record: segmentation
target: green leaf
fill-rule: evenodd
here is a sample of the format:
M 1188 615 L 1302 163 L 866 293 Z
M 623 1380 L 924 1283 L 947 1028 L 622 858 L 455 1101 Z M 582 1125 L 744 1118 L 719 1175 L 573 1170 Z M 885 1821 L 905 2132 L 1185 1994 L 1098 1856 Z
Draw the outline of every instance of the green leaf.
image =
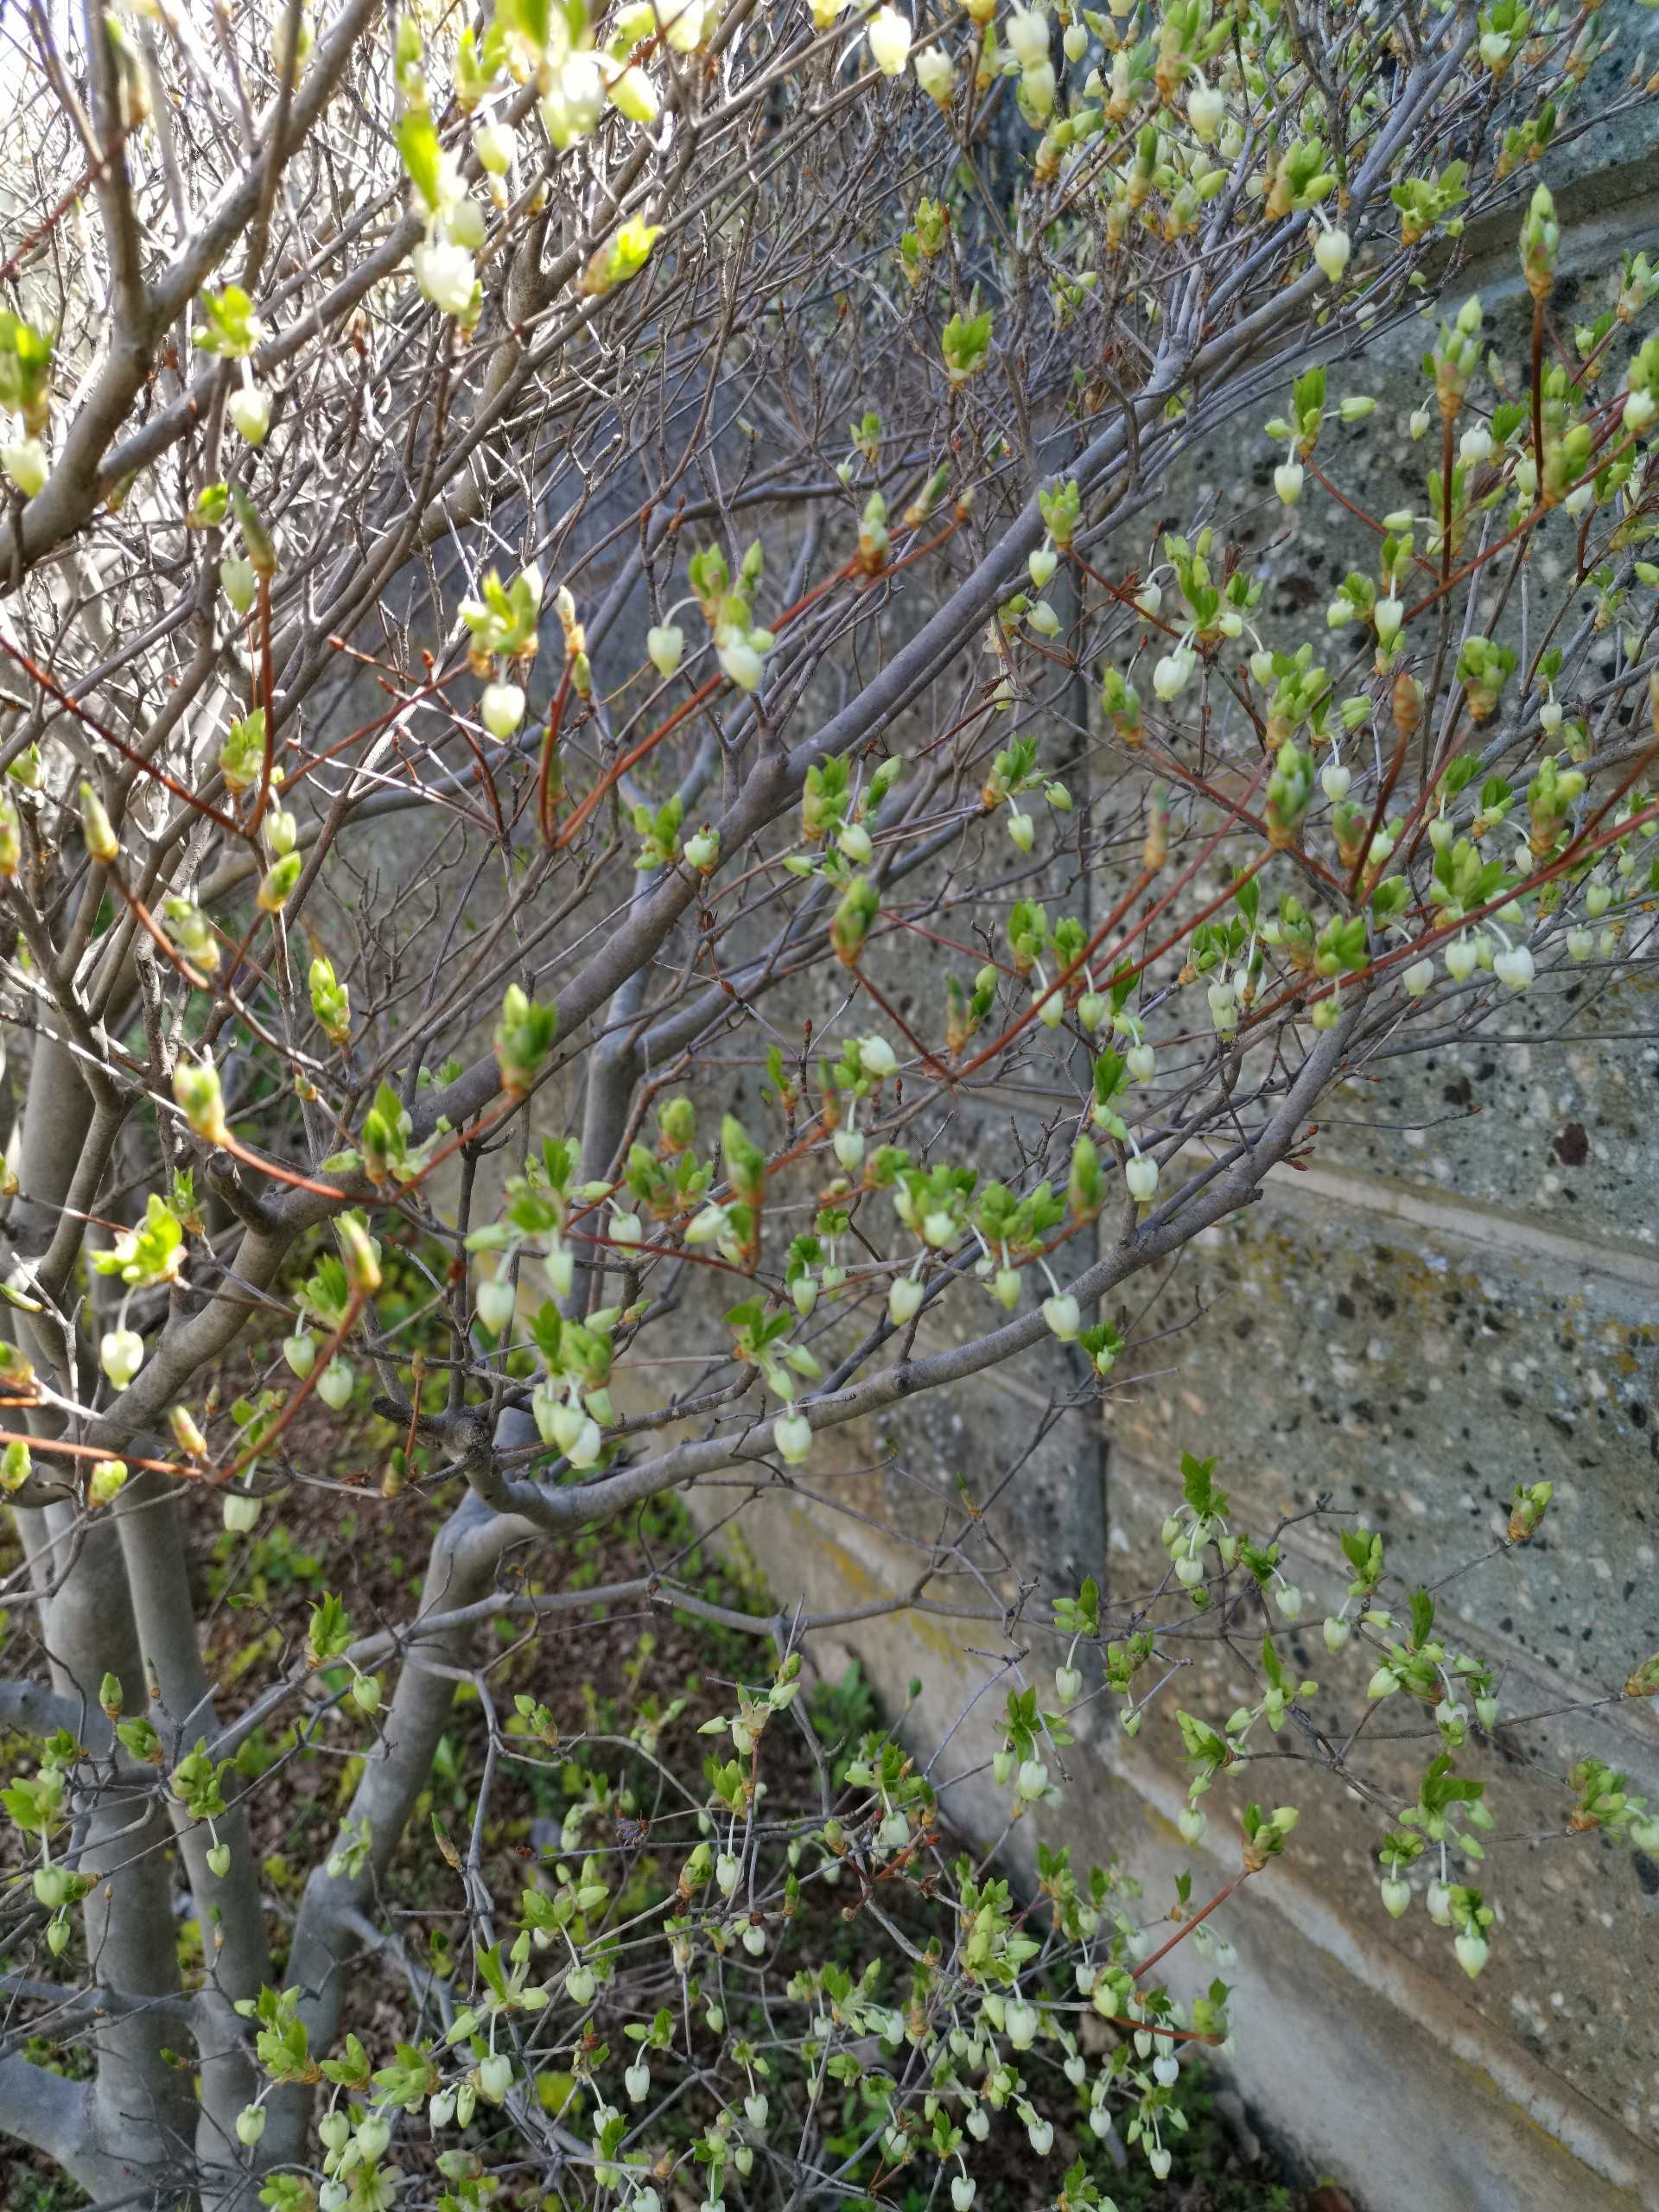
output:
M 1217 1459 L 1215 1456 L 1200 1461 L 1190 1452 L 1183 1452 L 1181 1461 L 1184 1497 L 1186 1503 L 1200 1518 L 1210 1520 L 1223 1518 L 1227 1512 L 1230 1502 L 1227 1495 L 1214 1485 L 1211 1476 Z
M 429 112 L 423 109 L 411 109 L 400 119 L 396 134 L 397 148 L 406 172 L 429 210 L 435 213 L 439 211 L 441 198 L 442 156 L 436 129 Z
M 340 1656 L 353 1642 L 353 1630 L 340 1599 L 327 1592 L 312 1611 L 308 1637 L 308 1646 L 313 1667 L 321 1667 Z
M 1426 1590 L 1420 1588 L 1412 1593 L 1410 1602 L 1412 1622 L 1412 1643 L 1419 1650 L 1430 1639 L 1435 1612 L 1434 1601 Z

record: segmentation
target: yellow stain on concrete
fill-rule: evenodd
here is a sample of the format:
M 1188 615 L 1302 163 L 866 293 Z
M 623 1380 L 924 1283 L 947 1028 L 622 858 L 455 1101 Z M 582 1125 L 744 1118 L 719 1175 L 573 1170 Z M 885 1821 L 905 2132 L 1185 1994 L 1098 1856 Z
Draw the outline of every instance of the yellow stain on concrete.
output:
M 1484 2066 L 1449 2052 L 1459 2068 L 1485 2096 L 1515 2115 L 1563 2169 L 1563 2185 L 1569 2178 L 1581 2183 L 1586 2171 L 1584 2162 L 1572 2148 L 1542 2123 L 1523 2101 L 1508 2094 Z M 1602 2176 L 1603 2184 L 1618 2198 L 1642 2211 L 1642 2200 L 1635 2191 Z M 1564 2206 L 1573 2201 L 1566 2195 L 1561 2200 Z
M 1190 1850 L 1177 1824 L 1170 1820 L 1143 1797 L 1141 1801 L 1147 1825 L 1155 1838 L 1161 1843 L 1179 1851 Z

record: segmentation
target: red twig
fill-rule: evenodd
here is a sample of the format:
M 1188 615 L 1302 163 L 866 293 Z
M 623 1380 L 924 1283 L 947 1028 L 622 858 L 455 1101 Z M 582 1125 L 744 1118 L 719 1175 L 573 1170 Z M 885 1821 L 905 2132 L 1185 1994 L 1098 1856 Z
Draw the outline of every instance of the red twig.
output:
M 0 649 L 65 709 L 110 746 L 141 773 L 152 777 L 174 796 L 229 834 L 241 838 L 245 834 L 235 821 L 196 796 L 187 786 L 147 759 L 63 691 L 52 677 L 2 634 Z
M 1229 1899 L 1258 1867 L 1247 1866 L 1198 1912 L 1184 1922 L 1173 1936 L 1134 1970 L 1132 1979 L 1138 1979 L 1149 1971 L 1192 1934 L 1196 1928 L 1223 1904 Z M 1137 2027 L 1150 2024 L 1133 2023 Z

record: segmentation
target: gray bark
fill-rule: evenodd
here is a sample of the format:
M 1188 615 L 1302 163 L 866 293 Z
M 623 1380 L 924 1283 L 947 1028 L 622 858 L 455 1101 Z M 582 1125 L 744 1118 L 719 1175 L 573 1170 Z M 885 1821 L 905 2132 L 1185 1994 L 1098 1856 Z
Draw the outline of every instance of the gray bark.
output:
M 91 1976 L 132 1996 L 171 1997 L 180 1989 L 168 1859 L 169 1827 L 158 1802 L 118 1789 L 104 1788 L 92 1808 L 78 1872 L 103 1877 L 84 1903 L 85 1929 Z M 94 2040 L 99 2062 L 86 2117 L 86 2144 L 105 2167 L 98 2194 L 147 2185 L 188 2155 L 194 2124 L 189 2075 L 162 2055 L 178 2031 L 161 2013 L 137 2011 L 100 2024 Z M 58 1696 L 84 1704 L 88 1717 L 79 1732 L 91 1749 L 106 1751 L 114 1740 L 97 1702 L 103 1674 L 116 1674 L 135 1711 L 141 1707 L 143 1675 L 116 1530 L 105 1521 L 86 1530 L 79 1558 L 48 1610 L 47 1637 Z M 73 1510 L 59 1505 L 46 1516 L 52 1535 L 67 1537 Z
M 302 1900 L 289 1961 L 288 1980 L 302 1991 L 302 2009 L 315 2053 L 326 2050 L 337 2031 L 346 1969 L 360 1948 L 359 1928 L 427 1779 L 437 1744 L 448 1721 L 457 1684 L 453 1670 L 465 1669 L 476 1630 L 469 1621 L 413 1648 L 387 1708 L 380 1746 L 367 1763 L 346 1817 L 371 1827 L 371 1847 L 360 1873 L 330 1875 L 326 1861 L 313 1867 Z M 429 1561 L 418 1618 L 472 1605 L 487 1591 L 505 1550 L 536 1535 L 523 1521 L 496 1515 L 471 1491 L 436 1536 Z M 262 2150 L 273 2164 L 296 2154 L 304 2118 L 296 2101 L 280 2113 L 274 2109 Z M 530 1441 L 535 1433 L 527 1414 L 512 1410 L 503 1415 L 499 1441 L 510 1448 Z
M 245 1815 L 226 1777 L 227 1815 L 215 1824 L 219 1839 L 231 1847 L 231 1866 L 223 1878 L 215 1877 L 206 1859 L 213 1840 L 206 1824 L 191 1822 L 177 1809 L 178 1838 L 202 1935 L 207 1976 L 200 2044 L 201 2105 L 196 2146 L 205 2169 L 222 2161 L 234 2145 L 234 2118 L 258 2085 L 235 2002 L 255 1996 L 271 1975 L 259 1885 Z M 202 1662 L 190 1594 L 179 1503 L 161 1476 L 141 1473 L 130 1481 L 118 1503 L 115 1520 L 143 1655 L 160 1689 L 159 1705 L 152 1714 L 175 1758 L 217 1731 L 213 1689 Z

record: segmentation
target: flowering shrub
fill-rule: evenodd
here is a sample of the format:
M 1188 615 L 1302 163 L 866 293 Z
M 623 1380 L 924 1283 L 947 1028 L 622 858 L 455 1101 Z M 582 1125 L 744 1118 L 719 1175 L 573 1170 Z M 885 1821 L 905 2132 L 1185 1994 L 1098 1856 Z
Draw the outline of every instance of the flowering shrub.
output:
M 1032 1897 L 952 1834 L 943 1746 L 873 1727 L 803 1790 L 775 1763 L 825 1616 L 715 1608 L 749 1653 L 652 1839 L 660 1886 L 632 1885 L 619 1848 L 672 1713 L 635 1722 L 627 1764 L 574 1776 L 556 1846 L 515 1896 L 485 1878 L 479 1844 L 501 1771 L 549 1765 L 556 1726 L 531 1690 L 498 1706 L 486 1622 L 547 1640 L 604 1604 L 704 1607 L 671 1567 L 603 1589 L 537 1578 L 548 1546 L 688 1490 L 712 1517 L 766 1491 L 832 1498 L 868 1417 L 1008 1367 L 1073 1376 L 1052 1417 L 1109 1396 L 1135 1328 L 1113 1294 L 1230 1215 L 1311 1143 L 1323 1094 L 1372 1061 L 1479 1035 L 1515 995 L 1625 976 L 1653 956 L 1658 343 L 1646 257 L 1628 257 L 1570 332 L 1551 319 L 1562 238 L 1547 175 L 1606 35 L 1598 15 L 1113 0 L 1112 10 L 502 0 L 482 13 L 284 0 L 207 29 L 170 7 L 7 25 L 17 198 L 0 342 L 9 503 L 0 522 L 0 984 L 24 1103 L 5 1172 L 3 1484 L 22 1548 L 8 1576 L 10 1850 L 0 2122 L 104 2200 L 340 2212 L 530 2196 L 628 2209 L 876 2197 L 895 2177 L 967 2212 L 990 2130 L 1023 2130 L 1040 2202 L 1106 2208 L 1078 2129 L 1171 2170 L 1182 2051 L 1232 2035 L 1225 1900 L 1297 1845 L 1290 1765 L 1317 1695 L 1348 1710 L 1315 1762 L 1341 1777 L 1368 1707 L 1403 1697 L 1428 1715 L 1414 1796 L 1367 1786 L 1382 1910 L 1424 1909 L 1471 1979 L 1498 1942 L 1489 1786 L 1501 1690 L 1366 1526 L 1340 1528 L 1351 1581 L 1305 1678 L 1284 1534 L 1234 1511 L 1222 1458 L 1174 1465 L 1153 1587 L 1017 1590 L 993 1545 L 1020 1470 L 918 1546 L 914 1585 L 871 1602 L 1002 1641 L 995 1691 L 969 1714 L 1001 1803 L 1043 1835 Z M 319 1422 L 384 1421 L 381 1493 L 454 1496 L 404 1614 L 359 1619 L 337 1590 L 226 1679 L 194 1599 L 186 1535 L 205 1511 L 264 1541 L 327 1468 Z M 1067 1827 L 1068 1717 L 1091 1705 L 1184 1767 L 1186 1841 L 1224 1839 L 1236 1868 L 1219 1895 L 1144 1898 Z M 1339 502 L 1363 550 L 1319 616 L 1272 617 L 1236 510 L 1184 515 L 1178 458 L 1242 417 L 1273 442 L 1268 526 Z M 457 1929 L 442 1974 L 404 1955 L 382 1885 L 425 1803 L 460 1685 L 490 1716 L 467 1839 L 434 1822 Z M 1478 296 L 1428 306 L 1420 405 L 1393 423 L 1363 385 L 1367 343 L 1429 301 L 1428 265 L 1478 226 L 1517 234 L 1531 339 L 1509 364 Z M 248 1825 L 304 1752 L 350 1742 L 338 1821 L 275 1943 Z M 1659 1818 L 1586 1754 L 1565 1771 L 1562 1827 L 1659 1847 Z M 1421 491 L 1372 516 L 1349 455 L 1374 435 L 1421 442 Z M 372 2048 L 341 2016 L 366 1959 L 404 2009 Z M 1228 1714 L 1179 1680 L 1208 1646 L 1251 1681 Z M 1546 1480 L 1516 1488 L 1495 1542 L 1523 1546 L 1558 1505 Z M 1185 1942 L 1221 1972 L 1179 2000 L 1157 1971 Z M 88 2046 L 73 2075 L 33 2064 L 30 2034 Z M 204 1948 L 180 1961 L 175 1857 Z M 855 1972 L 825 1933 L 850 1913 L 864 1942 Z

